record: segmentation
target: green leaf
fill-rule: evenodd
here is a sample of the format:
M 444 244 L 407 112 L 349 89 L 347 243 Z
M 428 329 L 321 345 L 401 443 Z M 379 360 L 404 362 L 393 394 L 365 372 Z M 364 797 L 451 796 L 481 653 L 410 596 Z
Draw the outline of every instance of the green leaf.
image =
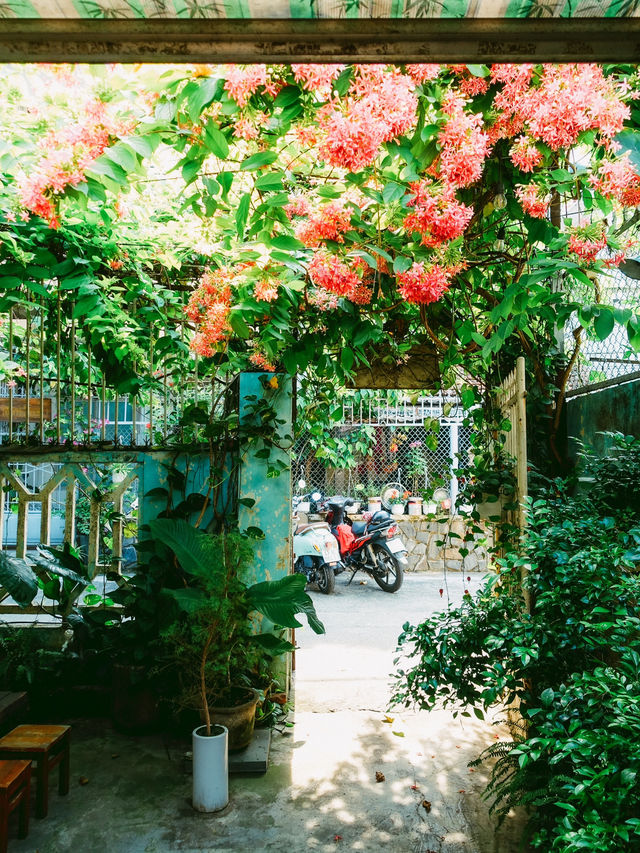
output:
M 38 591 L 38 580 L 36 575 L 28 564 L 23 559 L 9 556 L 5 551 L 0 551 L 0 584 L 20 606 L 25 607 L 29 605 Z
M 264 166 L 270 165 L 278 159 L 278 153 L 274 151 L 268 150 L 267 151 L 259 152 L 247 158 L 241 165 L 241 169 L 247 171 L 255 170 Z
M 206 126 L 204 136 L 204 142 L 207 148 L 216 156 L 220 159 L 226 159 L 229 152 L 229 148 L 227 140 L 225 136 L 219 128 L 213 121 L 209 121 Z
M 192 183 L 197 177 L 202 165 L 202 161 L 199 159 L 192 159 L 183 164 L 181 174 L 186 186 Z
M 490 72 L 488 67 L 483 65 L 475 64 L 467 64 L 466 67 L 472 76 L 484 78 L 488 76 Z
M 229 322 L 234 332 L 241 338 L 246 339 L 250 337 L 251 331 L 239 312 L 235 311 L 229 315 Z
M 288 235 L 279 235 L 270 239 L 270 245 L 274 248 L 287 251 L 294 251 L 304 249 L 304 244 L 295 237 Z
M 353 365 L 354 361 L 354 353 L 350 348 L 346 347 L 342 349 L 341 356 L 341 364 L 345 371 L 350 371 Z
M 262 191 L 280 191 L 282 188 L 282 184 L 283 174 L 277 170 L 260 176 L 255 183 L 256 188 Z
M 192 614 L 196 612 L 206 604 L 208 599 L 205 593 L 201 590 L 190 588 L 171 590 L 169 589 L 163 590 L 163 593 L 171 597 L 182 611 L 188 614 Z
M 198 88 L 189 96 L 187 109 L 192 122 L 196 122 L 205 108 L 213 102 L 213 100 L 220 97 L 224 83 L 220 79 L 213 77 L 201 78 Z
M 412 264 L 412 260 L 406 256 L 398 255 L 395 259 L 393 263 L 393 269 L 395 273 L 400 273 L 404 272 L 410 268 Z
M 263 633 L 251 636 L 251 641 L 259 646 L 272 657 L 295 651 L 295 645 L 288 641 L 280 638 L 272 633 Z
M 277 108 L 282 108 L 290 106 L 300 100 L 301 94 L 299 87 L 293 85 L 289 85 L 281 89 L 274 101 L 274 106 Z
M 267 581 L 255 584 L 247 590 L 248 599 L 252 608 L 263 614 L 274 624 L 289 628 L 302 627 L 302 624 L 294 617 L 299 613 L 305 613 L 312 629 L 316 633 L 321 634 L 325 632 L 324 627 L 318 618 L 311 598 L 305 593 L 306 580 L 305 576 L 300 574 L 293 574 L 276 581 Z
M 163 518 L 149 521 L 149 527 L 152 537 L 172 550 L 184 571 L 197 577 L 210 577 L 220 570 L 220 546 L 212 536 L 194 527 L 183 519 L 173 519 Z
M 609 309 L 602 306 L 594 320 L 594 330 L 599 340 L 605 340 L 610 335 L 613 330 L 615 323 L 613 312 Z
M 245 230 L 249 212 L 251 197 L 250 193 L 245 193 L 242 197 L 238 205 L 235 218 L 237 234 L 242 239 Z
M 73 308 L 72 314 L 72 318 L 75 319 L 90 313 L 100 301 L 100 294 L 94 294 L 82 298 L 77 301 Z
M 547 688 L 540 694 L 540 699 L 545 707 L 550 707 L 553 703 L 555 696 L 554 690 L 551 688 Z

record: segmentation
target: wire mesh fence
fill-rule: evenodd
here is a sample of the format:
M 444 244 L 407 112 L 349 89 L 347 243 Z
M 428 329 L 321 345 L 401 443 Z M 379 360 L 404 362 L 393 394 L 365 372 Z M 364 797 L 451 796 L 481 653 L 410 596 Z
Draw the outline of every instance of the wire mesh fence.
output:
M 425 491 L 438 487 L 446 489 L 453 500 L 457 491 L 457 483 L 452 471 L 460 461 L 466 460 L 470 444 L 471 429 L 463 425 L 464 415 L 456 394 L 443 394 L 422 397 L 393 391 L 372 393 L 368 397 L 357 393 L 344 395 L 341 400 L 342 416 L 333 429 L 327 446 L 318 446 L 316 436 L 304 431 L 297 437 L 292 458 L 293 485 L 299 492 L 320 491 L 325 494 L 342 494 L 361 499 L 380 494 L 388 483 L 397 483 L 409 493 L 420 496 Z
M 624 326 L 616 322 L 612 332 L 605 340 L 601 341 L 592 335 L 584 338 L 578 359 L 569 381 L 568 390 L 573 390 L 640 371 L 640 356 L 632 351 L 629 345 L 627 333 Z M 640 281 L 629 277 L 620 270 L 612 270 L 608 276 L 600 275 L 598 283 L 601 303 L 620 309 L 628 309 L 637 310 L 640 303 Z M 569 353 L 573 346 L 572 324 L 565 327 L 565 348 Z M 572 295 L 579 301 L 583 295 L 577 287 Z

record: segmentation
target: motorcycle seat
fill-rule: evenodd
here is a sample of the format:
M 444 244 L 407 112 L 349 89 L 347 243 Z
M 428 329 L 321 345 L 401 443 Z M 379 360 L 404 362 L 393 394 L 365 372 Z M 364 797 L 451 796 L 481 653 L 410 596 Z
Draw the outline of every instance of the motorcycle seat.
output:
M 367 522 L 361 521 L 354 521 L 352 525 L 352 531 L 356 537 L 357 536 L 364 534 L 367 526 Z
M 309 530 L 314 529 L 321 528 L 328 529 L 328 524 L 325 522 L 312 522 L 300 525 L 295 529 L 294 534 L 295 535 L 303 534 Z

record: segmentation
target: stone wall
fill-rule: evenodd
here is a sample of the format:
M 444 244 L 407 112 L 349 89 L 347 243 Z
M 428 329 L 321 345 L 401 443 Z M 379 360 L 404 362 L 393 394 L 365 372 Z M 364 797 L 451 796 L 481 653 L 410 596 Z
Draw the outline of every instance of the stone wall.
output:
M 475 547 L 470 543 L 463 545 L 471 551 L 467 556 L 463 557 L 458 549 L 463 546 L 462 536 L 465 534 L 465 520 L 460 517 L 453 517 L 439 522 L 424 516 L 410 516 L 404 515 L 397 519 L 403 540 L 408 550 L 408 565 L 405 570 L 411 572 L 442 570 L 471 572 L 476 571 L 487 572 L 488 564 L 487 545 L 491 546 L 492 534 L 489 529 L 485 537 L 476 536 L 476 540 L 486 540 L 487 544 L 480 544 Z M 456 534 L 461 538 L 449 538 L 450 533 Z M 438 541 L 445 541 L 444 546 L 437 545 Z

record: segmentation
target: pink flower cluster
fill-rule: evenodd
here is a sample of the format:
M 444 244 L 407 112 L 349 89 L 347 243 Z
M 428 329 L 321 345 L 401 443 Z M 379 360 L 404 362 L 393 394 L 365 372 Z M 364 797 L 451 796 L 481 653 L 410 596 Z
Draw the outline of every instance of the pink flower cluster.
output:
M 236 138 L 241 138 L 247 141 L 250 141 L 258 138 L 264 125 L 268 118 L 267 114 L 261 111 L 256 111 L 251 117 L 247 116 L 241 116 L 235 121 L 233 133 Z
M 265 277 L 259 279 L 256 283 L 254 289 L 254 295 L 257 301 L 274 302 L 278 296 L 278 283 L 276 279 L 269 277 Z
M 505 83 L 494 99 L 494 107 L 504 112 L 497 121 L 515 120 L 515 125 L 525 126 L 532 137 L 547 144 L 554 151 L 576 145 L 581 133 L 594 129 L 603 137 L 610 140 L 622 129 L 624 121 L 629 115 L 629 109 L 622 99 L 627 92 L 611 78 L 605 76 L 601 66 L 594 64 L 578 64 L 544 65 L 535 86 L 531 84 L 534 71 L 533 65 L 492 65 L 491 78 L 493 83 Z
M 309 273 L 314 284 L 339 296 L 349 297 L 361 283 L 361 279 L 355 271 L 337 256 L 325 250 L 321 250 L 315 253 L 308 266 Z
M 595 261 L 599 253 L 607 247 L 607 238 L 602 227 L 596 228 L 588 225 L 586 229 L 575 229 L 569 238 L 568 245 L 569 251 L 575 254 L 582 259 L 591 262 Z
M 545 218 L 549 208 L 550 198 L 544 189 L 535 183 L 528 183 L 530 184 L 516 186 L 515 193 L 524 211 L 534 218 Z
M 255 366 L 265 371 L 274 372 L 276 368 L 268 359 L 264 353 L 258 350 L 254 350 L 249 357 L 249 361 Z
M 510 152 L 510 158 L 514 165 L 522 171 L 526 173 L 533 172 L 534 168 L 538 166 L 542 163 L 543 157 L 542 153 L 536 146 L 535 142 L 529 137 L 523 134 L 515 140 Z
M 261 86 L 267 86 L 267 65 L 259 64 L 245 66 L 239 65 L 227 65 L 225 71 L 225 81 L 224 88 L 240 107 L 244 107 L 252 95 L 256 93 Z
M 428 304 L 438 301 L 450 286 L 451 272 L 448 268 L 438 263 L 428 264 L 421 262 L 415 262 L 406 272 L 397 274 L 398 289 L 402 296 L 409 302 L 416 304 Z
M 331 201 L 324 204 L 319 205 L 317 209 L 309 218 L 298 225 L 295 232 L 297 238 L 309 248 L 319 247 L 323 241 L 328 240 L 343 242 L 342 234 L 350 229 L 350 213 L 344 209 L 344 204 L 340 201 Z
M 330 94 L 333 81 L 337 78 L 345 67 L 343 64 L 292 64 L 292 68 L 296 82 L 301 83 L 303 88 L 309 91 L 314 91 L 324 97 Z
M 443 103 L 443 111 L 449 116 L 438 137 L 441 148 L 439 166 L 442 177 L 451 187 L 460 188 L 468 187 L 479 179 L 482 173 L 485 160 L 489 152 L 489 137 L 483 129 L 483 115 L 465 112 L 466 100 L 458 96 L 451 96 Z
M 632 207 L 640 205 L 640 177 L 629 160 L 629 155 L 626 153 L 617 159 L 604 161 L 599 165 L 598 172 L 592 176 L 590 181 L 592 186 L 605 197 L 616 199 L 625 206 Z
M 216 350 L 215 345 L 226 339 L 231 331 L 228 320 L 232 302 L 231 283 L 235 275 L 229 267 L 222 267 L 215 270 L 207 270 L 201 277 L 198 288 L 192 293 L 186 308 L 186 314 L 196 325 L 196 333 L 191 343 L 191 348 L 200 355 L 208 357 L 213 355 Z
M 441 72 L 442 66 L 438 64 L 406 64 L 405 69 L 407 74 L 417 85 L 428 81 L 435 80 Z
M 303 196 L 297 195 L 292 195 L 289 199 L 289 203 L 282 208 L 290 221 L 295 216 L 307 216 L 311 211 L 311 206 L 309 200 Z
M 416 197 L 409 202 L 409 206 L 415 206 L 415 210 L 404 218 L 404 225 L 408 232 L 416 231 L 421 234 L 423 245 L 434 247 L 455 239 L 462 235 L 473 214 L 473 209 L 456 200 L 453 190 L 434 183 L 427 179 L 415 184 L 411 187 Z
M 18 185 L 21 201 L 26 210 L 47 220 L 51 228 L 58 228 L 60 224 L 57 207 L 57 197 L 61 195 L 67 186 L 75 186 L 86 180 L 85 172 L 113 141 L 116 137 L 132 131 L 132 123 L 112 119 L 107 113 L 107 105 L 99 101 L 88 104 L 85 108 L 85 116 L 83 121 L 48 134 L 40 144 L 47 154 L 31 174 Z
M 354 66 L 354 75 L 349 96 L 327 105 L 318 112 L 319 125 L 324 136 L 320 149 L 320 155 L 329 165 L 338 166 L 353 171 L 358 171 L 373 163 L 383 143 L 388 142 L 412 128 L 416 123 L 417 100 L 412 79 L 396 70 L 379 65 L 367 66 Z

